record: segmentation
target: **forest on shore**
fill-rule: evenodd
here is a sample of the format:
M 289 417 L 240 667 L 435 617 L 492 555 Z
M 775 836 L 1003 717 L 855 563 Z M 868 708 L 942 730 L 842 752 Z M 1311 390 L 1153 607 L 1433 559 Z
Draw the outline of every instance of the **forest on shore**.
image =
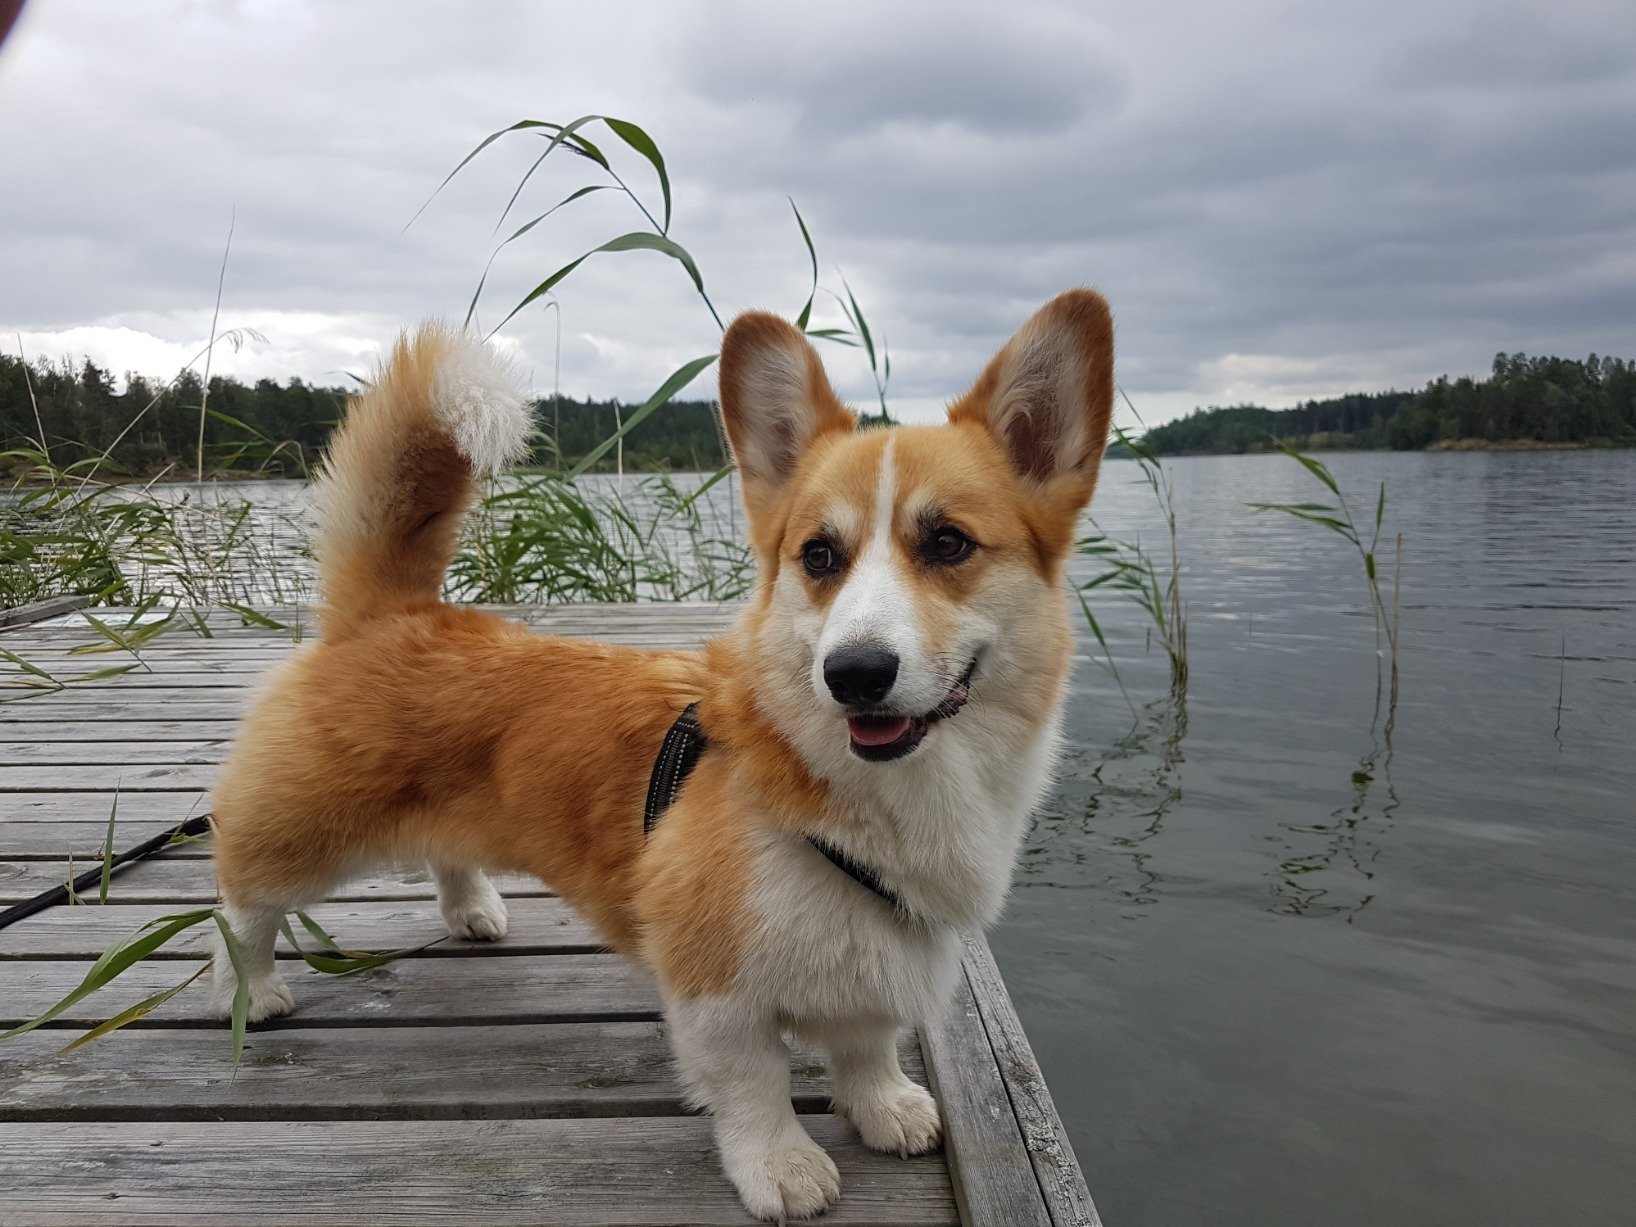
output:
M 1420 390 L 1351 394 L 1278 410 L 1251 405 L 1202 409 L 1149 430 L 1143 441 L 1161 455 L 1240 453 L 1270 450 L 1282 443 L 1304 450 L 1339 448 L 1372 450 L 1523 446 L 1636 446 L 1636 361 L 1592 355 L 1583 360 L 1501 353 L 1497 355 L 1487 379 L 1439 377 Z
M 201 377 L 189 369 L 169 383 L 129 374 L 120 392 L 111 374 L 93 363 L 31 362 L 0 354 L 0 471 L 29 468 L 43 438 L 55 466 L 62 468 L 107 455 L 109 472 L 184 479 L 198 467 L 202 419 L 204 472 L 301 476 L 315 466 L 350 394 L 348 389 L 262 379 L 250 386 L 230 377 L 211 376 L 207 398 Z M 675 400 L 661 407 L 628 434 L 624 442 L 624 464 L 630 470 L 711 471 L 723 465 L 726 456 L 710 400 Z M 525 465 L 554 468 L 560 463 L 548 440 L 560 428 L 562 463 L 571 465 L 612 434 L 631 408 L 612 400 L 590 401 L 547 397 L 536 404 L 543 437 Z M 596 467 L 612 471 L 617 460 L 611 450 Z
M 62 469 L 107 455 L 110 470 L 138 476 L 190 476 L 199 465 L 202 417 L 204 471 L 302 476 L 315 464 L 350 395 L 346 389 L 264 379 L 251 384 L 213 375 L 206 398 L 201 377 L 189 369 L 167 383 L 129 374 L 120 392 L 111 373 L 91 363 L 32 362 L 0 354 L 0 472 L 31 468 L 43 437 L 54 465 Z M 1278 410 L 1251 405 L 1204 409 L 1147 431 L 1145 441 L 1157 454 L 1248 453 L 1277 447 L 1417 450 L 1436 447 L 1636 446 L 1636 361 L 1593 356 L 1583 360 L 1516 354 L 1498 354 L 1488 378 L 1438 378 L 1419 391 L 1357 393 Z M 625 436 L 623 460 L 626 470 L 712 471 L 727 461 L 710 400 L 675 400 L 663 406 Z M 612 400 L 581 400 L 565 397 L 538 401 L 541 441 L 525 464 L 544 468 L 571 465 L 612 434 L 632 408 Z M 596 468 L 612 470 L 616 455 L 610 450 Z M 560 458 L 549 441 L 560 439 Z

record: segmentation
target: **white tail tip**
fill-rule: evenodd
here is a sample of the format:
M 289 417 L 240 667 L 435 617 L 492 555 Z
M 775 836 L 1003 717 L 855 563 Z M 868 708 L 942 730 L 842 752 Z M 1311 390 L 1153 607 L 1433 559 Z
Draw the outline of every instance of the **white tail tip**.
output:
M 513 362 L 476 337 L 463 333 L 451 335 L 439 360 L 431 407 L 458 447 L 478 472 L 495 472 L 524 456 L 533 427 L 532 404 L 525 381 Z

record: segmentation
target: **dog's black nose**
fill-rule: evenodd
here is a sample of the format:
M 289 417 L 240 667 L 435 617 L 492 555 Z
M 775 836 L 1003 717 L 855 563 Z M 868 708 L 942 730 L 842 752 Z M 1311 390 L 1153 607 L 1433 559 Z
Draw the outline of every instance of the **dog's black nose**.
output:
M 877 644 L 861 643 L 839 647 L 825 658 L 823 672 L 825 683 L 837 702 L 848 705 L 881 702 L 892 689 L 899 667 L 899 658 L 894 652 Z

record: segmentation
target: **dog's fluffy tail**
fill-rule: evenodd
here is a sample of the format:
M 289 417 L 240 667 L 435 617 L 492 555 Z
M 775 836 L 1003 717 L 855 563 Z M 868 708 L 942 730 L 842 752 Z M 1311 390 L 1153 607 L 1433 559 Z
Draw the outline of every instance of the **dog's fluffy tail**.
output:
M 323 605 L 321 628 L 324 638 L 345 637 L 373 618 L 437 602 L 444 573 L 455 551 L 464 514 L 475 492 L 477 474 L 498 469 L 523 454 L 532 425 L 531 406 L 523 382 L 508 362 L 482 341 L 443 325 L 430 322 L 400 339 L 374 384 L 351 403 L 343 425 L 333 437 L 316 492 L 317 528 L 315 543 Z

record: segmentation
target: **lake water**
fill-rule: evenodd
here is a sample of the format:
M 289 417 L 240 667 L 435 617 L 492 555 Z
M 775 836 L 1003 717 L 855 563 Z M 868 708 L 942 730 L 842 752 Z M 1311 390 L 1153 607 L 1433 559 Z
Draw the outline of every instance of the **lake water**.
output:
M 1631 1223 L 1636 1212 L 1636 472 L 1634 453 L 1340 454 L 1326 459 L 1361 514 L 1371 512 L 1379 481 L 1388 482 L 1387 535 L 1403 532 L 1401 694 L 1390 746 L 1375 723 L 1374 629 L 1358 557 L 1325 529 L 1248 509 L 1251 501 L 1312 501 L 1325 492 L 1285 456 L 1174 459 L 1192 679 L 1183 705 L 1170 700 L 1164 653 L 1148 647 L 1145 615 L 1103 591 L 1096 603 L 1136 713 L 1120 695 L 1087 632 L 1073 685 L 1066 769 L 1033 829 L 1011 908 L 991 941 L 1109 1227 L 1233 1227 Z M 1094 511 L 1106 530 L 1163 547 L 1162 518 L 1135 465 L 1109 463 Z M 298 488 L 274 483 L 247 487 L 258 501 L 289 506 Z
M 1069 771 L 1037 822 L 1013 906 L 992 942 L 1098 1202 L 1112 1227 L 1540 1223 L 1636 1223 L 1636 453 L 1527 454 L 1352 454 L 1328 458 L 1343 489 L 1369 511 L 1378 481 L 1388 481 L 1387 529 L 1404 532 L 1401 693 L 1391 751 L 1373 734 L 1374 634 L 1357 556 L 1325 529 L 1246 509 L 1249 500 L 1311 501 L 1322 489 L 1285 456 L 1181 459 L 1167 462 L 1178 496 L 1192 665 L 1183 732 L 1169 704 L 1146 706 L 1138 725 L 1103 673 L 1082 666 L 1074 684 Z M 1159 539 L 1150 495 L 1129 466 L 1109 465 L 1096 506 L 1104 523 Z M 1123 669 L 1139 707 L 1165 689 L 1160 657 Z M 1116 657 L 1141 662 L 1138 621 L 1121 617 Z

